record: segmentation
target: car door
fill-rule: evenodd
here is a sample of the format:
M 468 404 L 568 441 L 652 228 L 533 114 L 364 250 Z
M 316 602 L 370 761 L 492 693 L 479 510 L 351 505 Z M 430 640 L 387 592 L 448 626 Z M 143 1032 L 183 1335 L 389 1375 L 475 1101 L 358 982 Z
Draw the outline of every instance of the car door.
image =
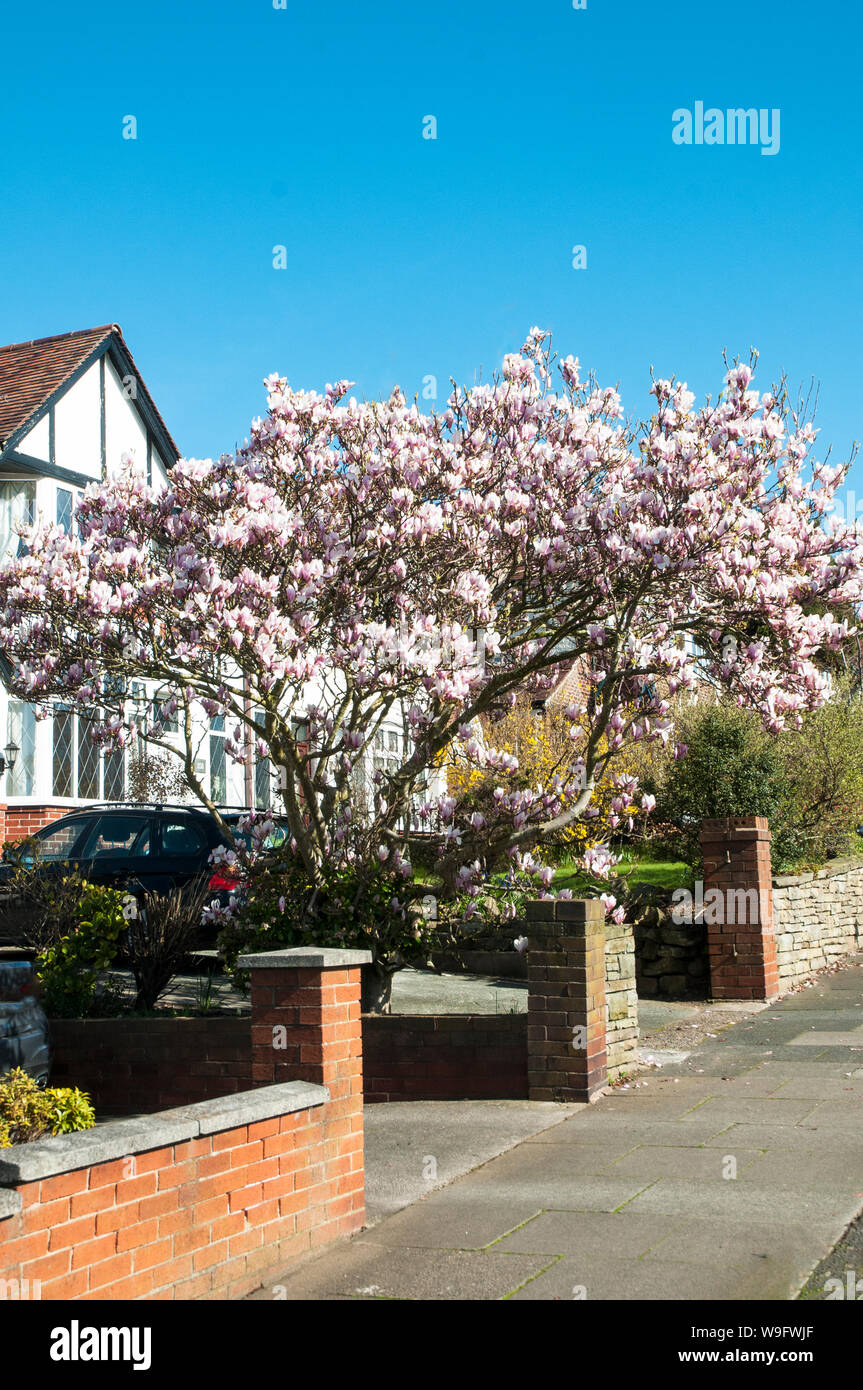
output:
M 206 872 L 211 846 L 205 830 L 195 817 L 179 814 L 163 813 L 158 824 L 158 852 L 161 865 L 172 886 L 182 887 Z
M 75 851 L 82 873 L 92 882 L 137 893 L 165 891 L 159 881 L 165 877 L 159 866 L 156 850 L 154 819 L 150 812 L 132 811 L 107 811 L 99 814 Z

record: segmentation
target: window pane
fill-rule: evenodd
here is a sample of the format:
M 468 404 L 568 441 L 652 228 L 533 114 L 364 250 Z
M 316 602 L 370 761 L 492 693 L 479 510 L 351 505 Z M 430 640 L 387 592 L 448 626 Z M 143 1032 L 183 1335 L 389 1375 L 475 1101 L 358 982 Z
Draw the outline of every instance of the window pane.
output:
M 171 699 L 171 692 L 166 689 L 159 692 L 156 696 L 153 703 L 151 717 L 152 722 L 161 724 L 165 733 L 177 733 L 179 729 L 178 713 L 170 715 L 162 713 L 161 706 Z
M 98 799 L 100 795 L 100 751 L 91 738 L 92 721 L 85 715 L 78 715 L 78 796 L 87 799 Z
M 125 754 L 122 749 L 104 755 L 104 799 L 112 801 L 122 800 L 125 794 Z
M 53 795 L 61 797 L 73 797 L 73 716 L 70 710 L 57 707 L 53 714 Z
M 56 502 L 56 521 L 59 526 L 63 526 L 66 534 L 71 534 L 73 521 L 74 501 L 72 492 L 62 488 L 58 488 Z
M 271 782 L 271 763 L 269 758 L 257 756 L 255 763 L 255 804 L 258 809 L 266 809 L 270 807 L 272 799 Z M 265 722 L 265 715 L 263 711 L 256 711 L 254 717 L 255 723 L 263 729 Z
M 91 833 L 87 838 L 80 852 L 83 859 L 96 859 L 124 857 L 145 857 L 151 853 L 150 821 L 139 816 L 109 814 L 98 818 Z
M 7 773 L 7 794 L 14 796 L 29 796 L 33 794 L 35 759 L 35 710 L 31 705 L 18 701 L 11 701 L 8 708 L 7 741 L 15 744 L 19 747 L 14 769 Z
M 214 803 L 224 805 L 227 801 L 227 773 L 224 735 L 211 733 L 209 740 L 210 762 L 210 794 Z

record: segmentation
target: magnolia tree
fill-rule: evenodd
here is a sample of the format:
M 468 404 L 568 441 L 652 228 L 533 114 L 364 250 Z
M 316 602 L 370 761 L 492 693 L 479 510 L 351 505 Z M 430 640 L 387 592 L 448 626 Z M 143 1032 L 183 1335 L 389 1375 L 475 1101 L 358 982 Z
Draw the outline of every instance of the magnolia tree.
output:
M 228 754 L 240 760 L 250 738 L 278 772 L 291 839 L 290 888 L 273 909 L 328 939 L 377 941 L 380 959 L 391 962 L 420 931 L 408 908 L 421 892 L 410 863 L 417 819 L 435 831 L 437 880 L 451 891 L 475 892 L 489 864 L 507 862 L 548 891 L 552 872 L 542 864 L 542 846 L 577 820 L 591 821 L 595 785 L 612 778 L 609 829 L 651 808 L 620 759 L 633 741 L 672 739 L 668 700 L 707 672 L 777 731 L 826 698 L 818 655 L 841 644 L 861 599 L 861 530 L 827 515 L 846 470 L 810 460 L 815 431 L 792 407 L 782 386 L 759 395 L 748 364 L 732 365 L 719 398 L 697 409 L 685 384 L 654 380 L 655 411 L 643 424 L 625 420 L 617 392 L 580 379 L 578 360 L 553 356 L 548 334 L 536 329 L 490 384 L 452 391 L 446 410 L 424 414 L 396 389 L 387 401 L 357 402 L 343 380 L 320 394 L 294 391 L 277 375 L 267 379 L 268 409 L 236 456 L 178 462 L 164 491 L 153 490 L 132 467 L 87 489 L 78 511 L 79 535 L 36 523 L 27 550 L 0 573 L 0 641 L 15 667 L 14 693 L 45 708 L 59 698 L 94 718 L 94 738 L 121 746 L 139 733 L 174 750 L 163 724 L 176 719 L 185 776 L 202 801 L 211 805 L 195 771 L 195 741 L 203 720 L 225 716 Z M 514 756 L 494 747 L 487 729 L 525 693 L 541 698 L 572 660 L 582 660 L 594 690 L 585 707 L 569 706 L 571 755 L 543 785 L 523 787 Z M 485 810 L 460 817 L 454 800 L 428 776 L 457 744 L 459 759 L 497 780 Z M 403 755 L 357 791 L 376 733 L 395 718 L 404 726 Z M 165 693 L 159 718 L 141 721 L 126 699 L 131 680 L 154 683 Z M 607 877 L 613 860 L 607 844 L 587 842 L 582 859 L 587 872 Z M 403 936 L 385 936 L 404 917 Z

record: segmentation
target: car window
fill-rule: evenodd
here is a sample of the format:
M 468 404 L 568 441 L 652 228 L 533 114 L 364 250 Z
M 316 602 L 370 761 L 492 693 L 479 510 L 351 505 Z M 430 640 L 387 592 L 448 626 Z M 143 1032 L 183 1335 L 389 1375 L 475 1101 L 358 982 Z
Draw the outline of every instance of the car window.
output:
M 60 860 L 68 858 L 74 845 L 80 836 L 87 822 L 81 819 L 65 822 L 42 833 L 37 834 L 35 838 L 38 844 L 38 858 L 48 860 Z
M 275 824 L 273 829 L 268 835 L 261 846 L 262 850 L 273 850 L 282 846 L 288 838 L 286 829 L 281 824 Z M 247 828 L 241 833 L 239 829 L 238 819 L 227 820 L 228 827 L 232 836 L 245 844 L 247 848 L 251 849 L 253 841 L 251 831 Z
M 141 817 L 119 814 L 109 814 L 99 817 L 80 851 L 80 857 L 86 860 L 98 860 L 121 857 L 138 858 L 148 856 L 151 852 L 150 821 Z
M 161 828 L 161 839 L 162 853 L 169 856 L 196 856 L 206 849 L 206 843 L 203 833 L 188 820 L 176 821 L 163 821 Z

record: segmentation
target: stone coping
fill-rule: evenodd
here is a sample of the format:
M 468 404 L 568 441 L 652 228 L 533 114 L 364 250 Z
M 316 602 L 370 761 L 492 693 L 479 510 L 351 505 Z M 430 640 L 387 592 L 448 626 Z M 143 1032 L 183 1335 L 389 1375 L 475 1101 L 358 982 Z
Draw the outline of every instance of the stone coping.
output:
M 126 1120 L 110 1121 L 94 1128 L 0 1149 L 0 1185 L 10 1187 L 149 1151 L 321 1105 L 330 1099 L 329 1089 L 301 1080 L 263 1087 Z
M 242 968 L 263 968 L 267 969 L 282 968 L 344 968 L 360 966 L 372 962 L 372 952 L 368 950 L 310 947 L 299 947 L 239 956 L 236 963 Z
M 17 1214 L 23 1208 L 23 1201 L 21 1195 L 15 1191 L 4 1190 L 0 1189 L 0 1220 Z
M 786 875 L 774 876 L 772 882 L 774 888 L 779 887 L 796 886 L 848 872 L 856 869 L 863 870 L 863 858 L 857 857 L 844 857 L 829 861 L 820 869 L 794 875 Z

